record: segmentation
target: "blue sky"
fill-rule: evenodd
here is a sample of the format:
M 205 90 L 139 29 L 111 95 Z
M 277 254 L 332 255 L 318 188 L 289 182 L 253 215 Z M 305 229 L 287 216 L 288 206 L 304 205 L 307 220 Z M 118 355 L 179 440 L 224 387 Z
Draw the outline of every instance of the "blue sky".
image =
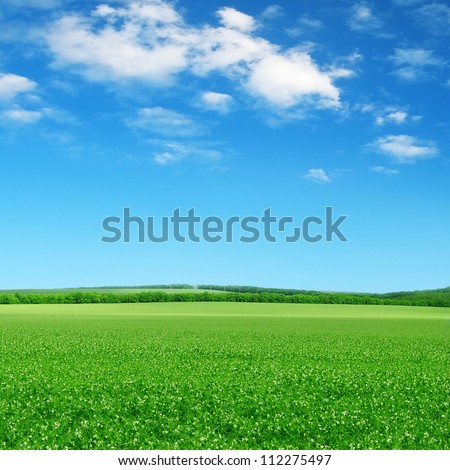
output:
M 133 0 L 125 1 L 3 0 L 0 7 L 0 147 L 1 175 L 0 288 L 43 288 L 73 286 L 135 285 L 173 282 L 235 284 L 310 289 L 377 292 L 450 286 L 450 137 L 450 6 L 444 1 L 411 0 L 359 1 L 193 1 Z M 140 218 L 170 216 L 177 207 L 184 213 L 193 207 L 201 217 L 261 216 L 268 206 L 278 217 L 324 216 L 326 206 L 332 206 L 335 214 L 349 216 L 342 227 L 349 242 L 315 243 L 256 242 L 182 243 L 102 243 L 104 217 L 121 215 L 125 206 Z

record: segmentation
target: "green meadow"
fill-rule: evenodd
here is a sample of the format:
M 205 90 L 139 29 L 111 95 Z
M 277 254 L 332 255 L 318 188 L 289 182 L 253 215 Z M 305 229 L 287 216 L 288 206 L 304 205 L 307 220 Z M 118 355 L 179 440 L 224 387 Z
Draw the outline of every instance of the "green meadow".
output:
M 0 449 L 450 449 L 449 423 L 450 371 L 449 362 L 450 308 L 388 306 L 214 303 L 168 303 L 57 305 L 0 305 Z

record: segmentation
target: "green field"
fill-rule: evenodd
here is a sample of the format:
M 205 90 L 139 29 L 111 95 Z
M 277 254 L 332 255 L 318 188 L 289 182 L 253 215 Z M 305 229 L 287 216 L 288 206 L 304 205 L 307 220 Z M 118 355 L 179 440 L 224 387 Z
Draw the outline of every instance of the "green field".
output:
M 0 305 L 1 362 L 0 373 L 0 449 L 9 449 L 422 449 L 450 449 L 449 422 L 450 373 L 449 368 L 450 308 L 331 305 L 210 303 L 101 304 L 75 305 Z

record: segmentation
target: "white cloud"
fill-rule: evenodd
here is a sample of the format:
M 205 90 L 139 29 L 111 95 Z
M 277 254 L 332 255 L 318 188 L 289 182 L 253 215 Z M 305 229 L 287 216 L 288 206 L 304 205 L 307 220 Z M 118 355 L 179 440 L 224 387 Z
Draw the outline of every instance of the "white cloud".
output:
M 281 17 L 284 15 L 284 9 L 280 5 L 274 4 L 266 7 L 260 16 L 263 19 L 271 20 L 274 19 Z
M 375 119 L 375 123 L 378 125 L 382 125 L 385 124 L 385 119 L 381 116 L 377 116 Z
M 323 28 L 324 26 L 320 20 L 312 18 L 308 15 L 304 15 L 298 18 L 296 26 L 293 27 L 286 30 L 288 35 L 295 38 L 300 36 L 305 33 L 311 33 L 319 30 Z
M 233 99 L 230 95 L 226 94 L 208 91 L 201 94 L 201 103 L 204 108 L 210 110 L 225 114 L 229 112 L 233 103 Z
M 377 116 L 375 117 L 375 121 L 377 125 L 393 124 L 397 124 L 397 125 L 406 123 L 409 118 L 409 116 L 407 112 L 397 109 L 390 107 L 388 107 L 379 111 Z M 412 116 L 411 119 L 412 121 Z
M 105 4 L 101 4 L 95 9 L 94 14 L 100 16 L 104 17 L 113 15 L 115 14 L 117 10 L 116 9 Z
M 298 20 L 299 25 L 302 29 L 311 30 L 318 30 L 323 28 L 324 26 L 322 22 L 320 20 L 312 18 L 307 15 L 302 15 Z
M 408 135 L 389 135 L 387 136 L 378 138 L 373 143 L 369 144 L 369 147 L 378 152 L 388 156 L 394 161 L 401 164 L 412 163 L 434 157 L 438 154 L 438 150 L 436 146 L 433 142 L 423 141 Z
M 37 84 L 33 81 L 25 77 L 13 74 L 0 73 L 0 99 L 7 100 L 14 99 L 18 94 L 30 92 L 36 88 Z
M 178 112 L 168 109 L 160 107 L 155 107 L 151 108 L 145 108 L 139 109 L 135 117 L 127 120 L 127 124 L 131 127 L 147 130 L 158 134 L 172 136 L 189 136 L 197 134 L 200 130 L 198 124 L 188 117 Z
M 379 35 L 383 35 L 386 33 L 382 33 L 383 27 L 383 22 L 374 14 L 372 9 L 370 5 L 364 2 L 360 2 L 353 5 L 351 9 L 350 17 L 348 23 L 351 29 L 358 32 L 369 33 L 374 33 Z
M 307 96 L 316 95 L 321 106 L 326 107 L 339 107 L 339 91 L 333 84 L 329 75 L 320 71 L 307 53 L 293 51 L 285 55 L 274 54 L 269 55 L 254 65 L 251 71 L 246 87 L 251 94 L 261 97 L 274 106 L 281 108 L 288 108 L 301 103 Z
M 433 51 L 425 49 L 419 48 L 394 48 L 394 55 L 389 57 L 395 65 L 407 65 L 418 66 L 437 65 L 441 65 L 442 62 L 439 58 L 435 57 Z
M 432 50 L 420 48 L 394 48 L 394 54 L 388 57 L 388 60 L 392 62 L 396 67 L 393 73 L 403 80 L 408 81 L 416 81 L 416 80 L 429 78 L 433 73 L 436 68 L 442 67 L 445 63 L 442 59 L 436 56 Z
M 339 67 L 331 67 L 327 73 L 328 76 L 332 78 L 346 78 L 351 76 L 354 75 L 354 71 L 345 68 Z
M 408 116 L 409 115 L 405 112 L 401 111 L 397 111 L 387 114 L 386 119 L 390 121 L 392 121 L 398 124 L 403 123 L 405 122 Z
M 303 177 L 306 178 L 314 182 L 319 183 L 330 183 L 332 179 L 328 176 L 324 170 L 320 168 L 321 169 L 309 169 L 307 173 Z
M 252 36 L 237 30 L 222 28 L 215 28 L 207 27 L 198 33 L 197 42 L 193 46 L 191 61 L 191 66 L 194 73 L 198 75 L 205 75 L 213 71 L 219 71 L 234 79 L 243 79 L 247 73 L 249 65 L 261 60 L 276 49 L 274 45 L 261 38 Z
M 421 115 L 410 114 L 409 106 L 386 105 L 381 103 L 374 102 L 372 103 L 361 103 L 355 105 L 354 109 L 362 113 L 370 115 L 378 126 L 389 125 L 396 125 L 415 124 L 423 119 Z
M 122 18 L 133 21 L 137 23 L 145 21 L 147 25 L 153 27 L 158 24 L 161 26 L 169 24 L 176 24 L 181 22 L 182 18 L 176 11 L 171 3 L 163 0 L 132 0 L 127 2 L 125 7 L 119 8 L 115 8 L 105 4 L 101 4 L 94 10 L 93 15 L 106 16 L 113 20 L 118 18 Z
M 9 109 L 3 109 L 0 113 L 0 119 L 3 123 L 32 124 L 37 122 L 43 117 L 43 113 L 39 110 L 30 110 L 24 109 L 18 105 L 17 101 L 25 101 L 23 100 L 18 100 L 19 95 L 23 95 L 24 98 L 28 98 L 28 103 L 39 103 L 40 99 L 34 95 L 26 95 L 37 87 L 37 83 L 23 76 L 7 73 L 0 73 L 0 101 L 3 101 Z
M 132 0 L 121 7 L 99 5 L 91 16 L 65 15 L 46 29 L 45 36 L 56 67 L 67 67 L 91 80 L 119 82 L 126 85 L 132 79 L 159 86 L 171 86 L 180 72 L 188 72 L 201 77 L 213 72 L 220 73 L 229 79 L 241 92 L 246 90 L 253 96 L 279 108 L 286 108 L 304 104 L 321 107 L 334 107 L 339 105 L 339 90 L 333 83 L 333 79 L 348 74 L 344 69 L 328 71 L 314 62 L 309 51 L 294 49 L 286 50 L 255 34 L 257 23 L 253 17 L 232 8 L 221 8 L 217 13 L 221 23 L 218 27 L 207 25 L 199 28 L 187 25 L 171 3 L 160 0 Z
M 423 70 L 417 68 L 409 67 L 403 67 L 396 69 L 394 72 L 395 75 L 402 80 L 407 81 L 414 81 L 418 80 L 423 77 Z
M 74 65 L 78 71 L 91 80 L 110 80 L 139 79 L 157 84 L 165 84 L 177 73 L 185 69 L 187 64 L 186 53 L 186 47 L 149 33 L 145 39 L 140 38 L 143 32 L 143 25 L 139 26 L 134 20 L 131 11 L 127 26 L 114 28 L 109 25 L 95 32 L 92 22 L 77 16 L 65 16 L 52 25 L 47 35 L 47 42 L 51 51 L 55 57 L 55 65 L 60 66 Z M 145 17 L 139 21 L 150 21 Z
M 359 111 L 363 113 L 369 113 L 373 112 L 376 108 L 376 106 L 372 103 L 362 103 L 364 104 L 359 104 L 355 105 L 355 108 Z
M 358 51 L 356 51 L 351 54 L 345 57 L 344 58 L 344 59 L 347 63 L 352 64 L 357 63 L 363 60 L 364 60 L 364 56 Z
M 248 15 L 229 7 L 221 8 L 217 13 L 221 22 L 225 27 L 231 29 L 235 29 L 244 32 L 249 32 L 256 28 L 256 23 L 252 16 Z
M 42 113 L 38 111 L 34 111 L 17 108 L 2 111 L 0 115 L 3 121 L 12 122 L 23 124 L 32 124 L 38 121 L 42 118 Z
M 8 73 L 0 73 L 0 100 L 3 108 L 0 112 L 0 118 L 3 123 L 9 123 L 32 124 L 37 122 L 44 117 L 58 122 L 73 123 L 75 122 L 74 118 L 69 114 L 59 109 L 47 105 L 40 96 L 32 93 L 37 87 L 37 83 L 25 77 Z M 35 109 L 26 109 L 30 107 Z
M 399 173 L 400 172 L 396 169 L 393 169 L 387 168 L 383 166 L 373 166 L 369 168 L 371 171 L 384 174 L 390 176 L 394 175 Z

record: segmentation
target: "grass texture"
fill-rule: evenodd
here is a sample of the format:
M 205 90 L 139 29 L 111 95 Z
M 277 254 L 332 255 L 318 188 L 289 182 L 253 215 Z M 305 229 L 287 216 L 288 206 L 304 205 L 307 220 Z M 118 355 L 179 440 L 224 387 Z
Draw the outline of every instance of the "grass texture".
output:
M 382 306 L 212 303 L 49 305 L 0 305 L 0 449 L 449 449 L 449 330 L 450 308 Z

